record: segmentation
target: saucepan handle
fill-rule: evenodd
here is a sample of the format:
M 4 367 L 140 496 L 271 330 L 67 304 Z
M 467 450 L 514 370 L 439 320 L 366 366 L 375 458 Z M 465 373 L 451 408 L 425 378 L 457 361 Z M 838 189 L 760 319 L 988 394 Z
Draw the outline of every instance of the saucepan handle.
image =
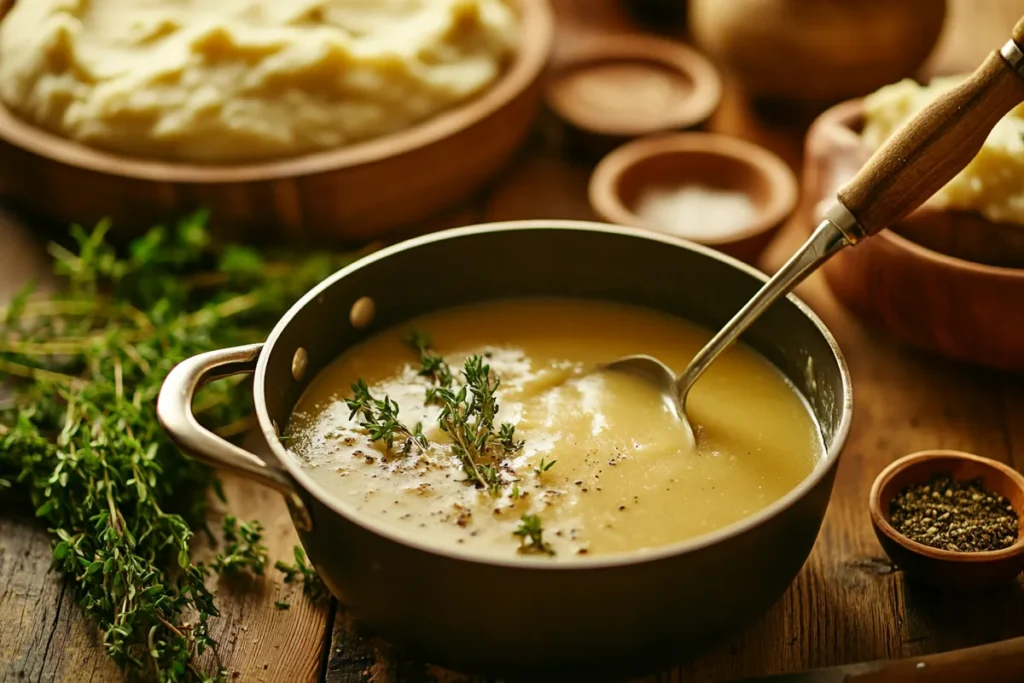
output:
M 267 463 L 257 456 L 218 436 L 200 424 L 191 410 L 196 391 L 208 382 L 238 374 L 250 374 L 254 372 L 263 344 L 253 344 L 208 352 L 191 357 L 175 366 L 165 379 L 158 397 L 157 414 L 159 421 L 172 440 L 180 449 L 204 463 L 236 473 L 279 491 L 284 495 L 296 526 L 308 529 L 311 525 L 309 516 L 289 476 L 283 469 Z
M 927 106 L 892 136 L 869 160 L 856 176 L 838 192 L 838 200 L 856 220 L 860 229 L 851 238 L 870 236 L 904 218 L 938 191 L 972 160 L 997 122 L 1014 107 L 1024 101 L 1024 52 L 1024 18 L 1013 29 L 1011 38 L 998 53 L 993 51 L 981 66 L 962 83 Z

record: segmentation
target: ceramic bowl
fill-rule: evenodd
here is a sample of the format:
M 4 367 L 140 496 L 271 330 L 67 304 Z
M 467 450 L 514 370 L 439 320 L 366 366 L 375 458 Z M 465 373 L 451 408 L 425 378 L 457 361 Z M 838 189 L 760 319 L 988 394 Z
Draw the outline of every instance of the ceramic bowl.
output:
M 626 144 L 611 153 L 598 164 L 590 180 L 589 196 L 593 211 L 609 222 L 657 230 L 637 214 L 637 205 L 644 192 L 653 188 L 668 188 L 696 185 L 745 194 L 753 205 L 755 214 L 749 223 L 723 236 L 701 237 L 698 224 L 693 232 L 681 236 L 749 262 L 756 258 L 796 207 L 798 192 L 796 178 L 786 163 L 771 152 L 754 144 L 731 137 L 708 133 L 685 133 L 644 138 Z
M 872 487 L 869 498 L 870 513 L 876 535 L 883 549 L 893 562 L 902 569 L 908 578 L 941 588 L 965 591 L 979 591 L 1012 581 L 1024 568 L 1024 517 L 1019 519 L 1018 537 L 1014 544 L 1002 550 L 977 552 L 958 552 L 934 548 L 914 541 L 898 532 L 890 523 L 890 504 L 894 497 L 908 486 L 925 482 L 934 475 L 948 473 L 956 480 L 980 479 L 986 488 L 1007 498 L 1017 513 L 1024 511 L 1024 476 L 1001 462 L 958 451 L 944 450 L 929 450 L 908 455 L 892 463 L 878 475 Z
M 822 268 L 835 295 L 855 313 L 903 341 L 959 360 L 1006 370 L 1024 371 L 1024 236 L 1024 227 L 995 224 L 971 213 L 945 211 L 924 207 L 896 226 L 835 255 Z M 817 119 L 808 132 L 805 149 L 804 196 L 800 209 L 801 219 L 809 231 L 817 225 L 836 193 L 871 155 L 859 135 L 863 114 L 861 100 L 850 100 L 828 110 Z

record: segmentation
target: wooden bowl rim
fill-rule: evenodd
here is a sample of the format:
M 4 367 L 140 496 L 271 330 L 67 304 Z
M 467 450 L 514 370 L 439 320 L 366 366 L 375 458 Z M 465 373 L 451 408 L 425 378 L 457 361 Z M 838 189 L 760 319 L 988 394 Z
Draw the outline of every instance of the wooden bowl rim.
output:
M 939 549 L 914 541 L 900 533 L 889 523 L 882 509 L 881 493 L 883 488 L 898 474 L 913 468 L 917 465 L 938 458 L 953 460 L 958 459 L 971 461 L 1000 472 L 1008 476 L 1018 488 L 1024 490 L 1024 477 L 1013 468 L 996 460 L 957 450 L 934 449 L 918 451 L 905 456 L 889 464 L 875 479 L 869 494 L 869 506 L 872 523 L 879 532 L 908 551 L 927 560 L 971 564 L 1001 561 L 1024 554 L 1024 535 L 1020 534 L 1011 546 L 995 551 L 964 552 Z M 1024 511 L 1015 510 L 1020 517 Z
M 984 264 L 941 253 L 918 244 L 890 230 L 886 229 L 876 234 L 874 238 L 884 240 L 897 249 L 902 250 L 918 260 L 927 261 L 942 267 L 984 276 L 994 276 L 1024 282 L 1024 268 L 1017 268 Z M 834 105 L 822 113 L 810 128 L 809 135 L 813 135 L 818 129 L 830 126 L 841 126 L 852 132 L 857 133 L 849 125 L 851 120 L 862 116 L 864 98 L 853 98 Z M 1024 224 L 1020 228 L 1024 232 Z
M 549 0 L 517 0 L 520 18 L 519 43 L 510 63 L 498 79 L 475 97 L 403 130 L 340 147 L 283 158 L 249 163 L 204 164 L 135 157 L 95 148 L 56 134 L 21 119 L 0 103 L 0 139 L 27 151 L 59 163 L 113 176 L 160 182 L 183 183 L 234 183 L 263 181 L 305 176 L 379 162 L 434 144 L 492 115 L 538 80 L 547 62 L 554 37 L 555 21 Z
M 562 119 L 579 129 L 606 136 L 638 136 L 678 128 L 687 128 L 698 124 L 709 118 L 721 101 L 722 91 L 721 77 L 712 62 L 698 51 L 685 43 L 649 35 L 609 34 L 585 39 L 573 49 L 572 55 L 568 57 L 549 75 L 545 89 L 545 100 L 551 110 Z M 573 108 L 565 108 L 554 94 L 560 88 L 561 78 L 587 66 L 613 61 L 644 61 L 656 63 L 682 74 L 692 82 L 693 89 L 685 105 L 669 123 L 655 126 L 633 126 L 593 125 L 593 121 L 581 121 Z
M 599 162 L 591 177 L 588 190 L 591 206 L 596 213 L 611 222 L 645 228 L 640 217 L 628 208 L 618 192 L 619 181 L 628 170 L 642 162 L 658 156 L 695 154 L 717 155 L 746 166 L 767 180 L 770 194 L 766 205 L 747 228 L 724 237 L 690 240 L 709 246 L 731 245 L 748 239 L 754 236 L 777 228 L 796 208 L 799 193 L 796 175 L 785 161 L 766 148 L 744 140 L 716 133 L 688 132 L 646 137 L 629 142 L 612 151 Z

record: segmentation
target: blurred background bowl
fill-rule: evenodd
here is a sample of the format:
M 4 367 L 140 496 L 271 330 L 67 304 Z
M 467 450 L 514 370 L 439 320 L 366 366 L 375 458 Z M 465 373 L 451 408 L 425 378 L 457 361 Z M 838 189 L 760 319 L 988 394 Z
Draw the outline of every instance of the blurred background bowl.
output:
M 590 138 L 587 142 L 594 149 L 608 148 L 627 139 L 655 133 L 692 128 L 703 124 L 718 107 L 722 94 L 721 78 L 712 63 L 702 54 L 681 42 L 645 35 L 603 35 L 579 41 L 571 53 L 546 80 L 545 99 L 550 109 L 575 132 Z
M 831 0 L 822 3 L 803 0 L 690 0 L 687 20 L 695 42 L 741 82 L 744 89 L 755 96 L 824 103 L 867 94 L 884 85 L 916 74 L 931 52 L 941 33 L 946 11 L 946 0 Z
M 56 221 L 92 224 L 109 217 L 118 231 L 133 235 L 175 214 L 206 206 L 216 218 L 214 228 L 224 238 L 244 241 L 295 240 L 328 243 L 358 243 L 388 237 L 403 226 L 422 219 L 471 195 L 505 165 L 529 133 L 540 107 L 540 80 L 553 42 L 554 16 L 547 0 L 518 0 L 521 18 L 520 42 L 517 53 L 502 76 L 477 97 L 402 131 L 342 147 L 269 162 L 214 165 L 189 164 L 131 157 L 92 148 L 30 125 L 0 105 L 0 197 L 35 216 Z
M 683 133 L 642 138 L 625 144 L 604 158 L 595 169 L 589 185 L 591 207 L 602 218 L 610 222 L 674 234 L 723 252 L 748 262 L 754 261 L 796 207 L 798 195 L 797 179 L 786 163 L 768 150 L 740 139 L 711 133 Z M 698 225 L 684 234 L 677 234 L 650 224 L 637 213 L 638 202 L 646 190 L 681 188 L 695 186 L 745 194 L 753 206 L 754 214 L 750 221 L 725 236 L 700 237 Z M 709 235 L 721 232 L 710 225 Z
M 903 341 L 960 360 L 1004 370 L 1024 371 L 1024 266 L 1024 249 L 1024 226 L 995 224 L 974 213 L 927 208 L 921 209 L 896 226 L 837 254 L 824 267 L 826 278 L 837 297 L 855 313 Z M 871 154 L 859 135 L 864 113 L 861 100 L 851 100 L 832 107 L 818 118 L 808 132 L 805 148 L 804 191 L 800 214 L 809 231 L 820 221 L 840 186 L 848 182 Z

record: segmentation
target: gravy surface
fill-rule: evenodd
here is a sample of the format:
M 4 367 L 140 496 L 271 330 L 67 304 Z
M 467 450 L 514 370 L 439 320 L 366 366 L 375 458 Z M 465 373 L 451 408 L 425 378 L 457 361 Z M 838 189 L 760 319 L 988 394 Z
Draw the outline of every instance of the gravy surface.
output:
M 443 547 L 460 547 L 491 556 L 513 557 L 521 550 L 514 532 L 524 514 L 538 514 L 555 561 L 654 548 L 710 532 L 752 514 L 785 495 L 809 474 L 825 451 L 820 432 L 805 402 L 774 366 L 748 347 L 736 345 L 713 364 L 692 391 L 687 406 L 697 434 L 697 448 L 690 448 L 682 428 L 651 384 L 626 374 L 590 372 L 597 365 L 630 353 L 650 353 L 680 371 L 710 336 L 706 331 L 684 320 L 648 309 L 597 301 L 538 299 L 493 302 L 444 310 L 382 332 L 345 352 L 314 379 L 291 418 L 285 443 L 319 485 L 363 514 L 420 540 Z M 525 444 L 508 462 L 519 479 L 517 500 L 508 486 L 496 497 L 467 483 L 456 459 L 444 445 L 403 456 L 370 441 L 345 404 L 352 383 L 363 377 L 377 399 L 387 395 L 400 405 L 400 420 L 411 427 L 420 420 L 430 442 L 449 443 L 437 425 L 438 407 L 423 405 L 429 379 L 419 376 L 418 356 L 403 340 L 412 328 L 428 334 L 457 376 L 467 355 L 482 354 L 500 380 L 498 423 L 510 421 Z M 556 464 L 540 474 L 537 470 L 542 459 Z

